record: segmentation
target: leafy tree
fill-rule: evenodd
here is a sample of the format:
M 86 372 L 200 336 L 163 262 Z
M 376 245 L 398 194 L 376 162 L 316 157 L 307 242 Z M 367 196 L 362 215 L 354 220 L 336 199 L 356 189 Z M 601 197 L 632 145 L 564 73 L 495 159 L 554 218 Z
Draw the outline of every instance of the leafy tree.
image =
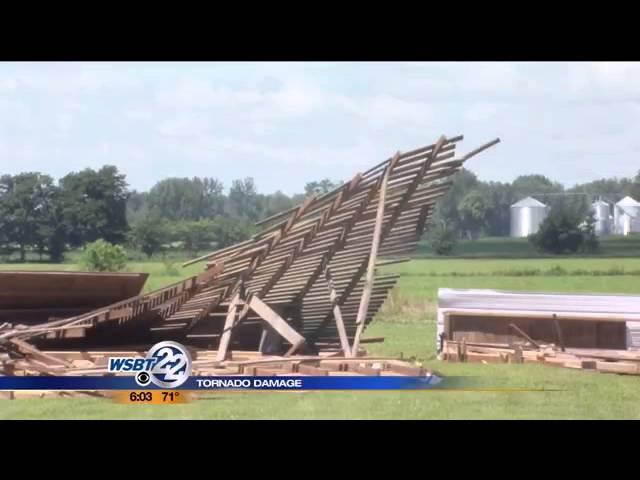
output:
M 484 230 L 486 230 L 487 221 L 492 207 L 489 202 L 490 199 L 480 190 L 472 190 L 466 195 L 462 199 L 458 207 L 460 214 L 461 223 L 469 239 L 476 237 Z
M 148 208 L 157 210 L 163 218 L 171 220 L 197 220 L 205 218 L 211 218 L 223 214 L 224 206 L 223 184 L 219 180 L 212 178 L 170 178 L 159 181 L 150 191 L 148 195 Z
M 62 262 L 67 246 L 67 239 L 68 235 L 67 226 L 64 221 L 64 211 L 61 199 L 62 193 L 60 189 L 56 187 L 51 189 L 50 193 L 47 197 L 47 201 L 43 205 L 40 221 L 38 222 L 36 230 L 36 246 L 41 256 L 46 248 L 52 262 Z
M 463 197 L 478 186 L 479 182 L 475 174 L 465 169 L 463 169 L 453 177 L 453 183 L 447 192 L 437 204 L 434 214 L 433 223 L 444 226 L 453 233 L 458 232 L 464 232 L 465 229 L 460 217 L 458 207 Z
M 223 248 L 248 239 L 254 232 L 254 228 L 249 222 L 241 220 L 220 217 L 214 223 L 214 239 L 218 248 Z
M 560 193 L 564 191 L 563 187 L 559 182 L 554 182 L 545 176 L 536 174 L 532 175 L 523 175 L 516 178 L 512 183 L 512 188 L 517 200 L 529 196 L 557 193 Z
M 268 217 L 280 212 L 287 210 L 295 206 L 299 202 L 294 202 L 293 199 L 280 191 L 277 191 L 270 195 L 259 195 L 259 198 L 262 205 L 261 210 L 263 213 L 262 217 Z
M 175 239 L 183 242 L 184 247 L 191 255 L 196 256 L 198 252 L 207 249 L 212 249 L 211 243 L 214 239 L 214 221 L 205 219 L 196 221 L 183 221 L 175 223 L 173 235 Z
M 127 256 L 126 252 L 122 246 L 112 244 L 102 239 L 96 241 L 86 245 L 82 263 L 89 271 L 102 271 L 116 272 L 122 270 L 126 267 Z
M 115 166 L 105 166 L 97 171 L 88 169 L 75 173 L 70 173 L 60 180 L 60 185 L 63 191 L 64 215 L 69 232 L 69 241 L 74 246 L 79 246 L 102 238 L 109 242 L 120 243 L 125 240 L 128 227 L 126 215 L 126 205 L 128 194 L 125 175 L 119 174 Z
M 133 245 L 144 253 L 150 258 L 156 253 L 161 251 L 163 244 L 167 242 L 169 238 L 169 231 L 165 220 L 160 217 L 158 213 L 154 211 L 150 214 L 136 221 L 133 225 L 130 232 L 130 238 Z
M 254 222 L 258 220 L 261 216 L 261 207 L 253 178 L 248 177 L 243 180 L 234 180 L 230 189 L 228 197 L 228 205 L 227 212 L 232 218 L 245 219 Z
M 329 179 L 330 178 L 326 178 L 319 181 L 314 181 L 310 182 L 305 185 L 305 194 L 309 195 L 313 193 L 317 195 L 322 195 L 327 193 L 342 185 L 342 181 L 335 182 Z
M 456 245 L 456 236 L 454 231 L 444 225 L 440 225 L 428 233 L 428 240 L 434 252 L 438 255 L 448 255 L 452 253 Z
M 128 224 L 133 224 L 138 220 L 145 217 L 149 214 L 148 199 L 149 194 L 146 192 L 139 192 L 135 190 L 130 192 L 127 200 L 126 211 L 126 215 Z
M 46 242 L 43 236 L 42 225 L 47 222 L 46 215 L 51 208 L 51 204 L 55 189 L 52 177 L 38 173 L 30 172 L 13 176 L 5 175 L 0 178 L 0 220 L 4 238 L 10 244 L 17 244 L 20 254 L 20 259 L 23 263 L 26 258 L 26 251 L 28 247 L 38 244 L 42 245 L 41 254 Z
M 585 241 L 585 234 L 580 227 L 580 222 L 568 212 L 561 208 L 556 208 L 551 210 L 548 216 L 542 223 L 537 233 L 529 236 L 529 240 L 538 250 L 555 254 L 574 253 L 583 248 Z

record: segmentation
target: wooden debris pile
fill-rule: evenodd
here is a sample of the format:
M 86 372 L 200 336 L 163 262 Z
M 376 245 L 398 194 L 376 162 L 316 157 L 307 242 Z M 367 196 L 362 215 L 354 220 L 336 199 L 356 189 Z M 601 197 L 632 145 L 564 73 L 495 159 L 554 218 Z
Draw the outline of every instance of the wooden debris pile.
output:
M 606 373 L 613 373 L 629 375 L 640 375 L 640 351 L 622 350 L 570 348 L 563 349 L 551 344 L 534 344 L 530 342 L 518 344 L 495 344 L 463 341 L 444 340 L 440 355 L 443 360 L 454 362 L 500 363 L 540 363 L 544 365 L 568 368 L 590 370 Z
M 10 327 L 0 331 L 0 342 L 17 355 L 29 345 L 42 351 L 61 349 L 86 351 L 98 347 L 117 349 L 133 343 L 148 347 L 164 339 L 215 351 L 218 363 L 227 360 L 233 350 L 257 350 L 264 354 L 288 356 L 296 354 L 315 355 L 338 347 L 344 358 L 356 357 L 364 332 L 396 283 L 398 275 L 377 273 L 380 266 L 407 261 L 428 225 L 437 200 L 448 192 L 454 175 L 468 159 L 498 143 L 496 139 L 460 157 L 456 157 L 456 145 L 463 139 L 462 135 L 449 138 L 442 136 L 433 144 L 394 155 L 323 196 L 310 195 L 302 204 L 259 222 L 262 230 L 251 239 L 193 260 L 187 264 L 202 262 L 207 266 L 204 272 L 161 289 L 137 295 L 70 316 L 47 315 L 45 321 Z M 42 355 L 31 355 L 33 369 L 58 371 L 61 365 L 46 362 Z M 24 323 L 9 318 L 13 324 Z
M 357 357 L 342 357 L 339 352 L 328 352 L 314 356 L 299 355 L 286 357 L 247 351 L 235 353 L 223 362 L 217 361 L 217 351 L 191 348 L 192 364 L 192 375 L 197 376 L 392 376 L 431 376 L 431 372 L 423 368 L 420 364 L 387 357 L 368 357 L 365 350 L 360 349 Z M 108 357 L 130 357 L 145 358 L 147 352 L 141 347 L 128 350 L 62 351 L 41 351 L 23 341 L 14 339 L 3 343 L 0 349 L 0 375 L 23 376 L 37 375 L 56 376 L 79 376 L 128 375 L 123 373 L 115 374 L 108 372 Z M 15 392 L 0 392 L 0 399 L 30 398 L 109 397 L 109 392 L 89 391 L 17 391 Z

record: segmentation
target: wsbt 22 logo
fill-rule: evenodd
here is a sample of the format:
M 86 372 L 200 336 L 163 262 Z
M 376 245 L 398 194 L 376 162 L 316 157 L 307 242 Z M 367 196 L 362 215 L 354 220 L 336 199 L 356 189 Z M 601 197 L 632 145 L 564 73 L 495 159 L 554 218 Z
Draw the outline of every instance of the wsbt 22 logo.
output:
M 161 388 L 175 388 L 183 384 L 191 376 L 192 366 L 191 357 L 187 349 L 179 343 L 171 341 L 164 341 L 154 345 L 148 352 L 146 358 L 132 357 L 109 357 L 108 372 L 136 372 L 136 381 L 142 388 L 152 383 Z

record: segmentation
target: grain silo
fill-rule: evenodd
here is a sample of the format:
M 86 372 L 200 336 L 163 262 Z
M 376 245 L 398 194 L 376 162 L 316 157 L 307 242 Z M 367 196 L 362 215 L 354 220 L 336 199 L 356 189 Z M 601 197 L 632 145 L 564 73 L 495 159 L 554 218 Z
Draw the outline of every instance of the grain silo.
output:
M 610 234 L 612 229 L 612 217 L 610 204 L 600 199 L 596 201 L 591 205 L 595 220 L 595 233 L 597 236 Z
M 541 224 L 548 214 L 549 207 L 537 200 L 531 197 L 527 197 L 512 205 L 510 211 L 510 227 L 511 237 L 526 237 L 537 232 Z
M 614 213 L 614 219 L 615 233 L 624 235 L 628 235 L 631 233 L 636 233 L 640 232 L 640 203 L 628 196 L 627 196 L 615 204 Z

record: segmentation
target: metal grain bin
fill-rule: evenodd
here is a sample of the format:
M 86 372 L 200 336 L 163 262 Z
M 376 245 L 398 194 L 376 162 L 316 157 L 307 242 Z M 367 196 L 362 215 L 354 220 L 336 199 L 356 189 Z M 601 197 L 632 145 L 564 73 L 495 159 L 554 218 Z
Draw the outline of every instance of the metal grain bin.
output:
M 611 208 L 610 204 L 602 200 L 596 200 L 592 205 L 592 210 L 594 214 L 595 220 L 595 232 L 597 236 L 610 234 L 612 229 L 612 221 Z
M 537 200 L 531 197 L 527 197 L 512 205 L 510 211 L 510 237 L 524 237 L 537 232 L 541 224 L 548 214 L 549 207 Z
M 636 233 L 640 232 L 640 203 L 628 196 L 627 196 L 615 204 L 614 213 L 614 219 L 615 233 L 625 235 L 632 233 Z

